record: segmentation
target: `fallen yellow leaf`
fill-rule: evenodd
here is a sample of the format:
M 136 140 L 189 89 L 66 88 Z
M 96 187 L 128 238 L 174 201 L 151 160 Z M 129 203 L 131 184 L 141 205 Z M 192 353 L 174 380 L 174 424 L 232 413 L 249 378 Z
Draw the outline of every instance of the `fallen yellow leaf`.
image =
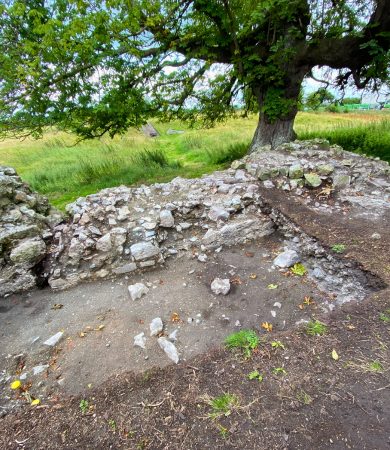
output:
M 339 356 L 335 349 L 333 349 L 331 355 L 332 357 L 336 362 L 339 358 Z
M 171 321 L 174 322 L 180 322 L 180 317 L 178 313 L 177 312 L 173 312 L 171 316 Z
M 268 332 L 272 332 L 273 328 L 273 325 L 272 324 L 267 322 L 263 322 L 261 325 L 262 328 L 264 329 Z
M 36 406 L 40 404 L 40 400 L 39 399 L 36 399 L 32 400 L 31 404 L 32 406 Z
M 256 279 L 257 277 L 257 275 L 253 273 L 249 275 L 249 278 L 252 279 Z

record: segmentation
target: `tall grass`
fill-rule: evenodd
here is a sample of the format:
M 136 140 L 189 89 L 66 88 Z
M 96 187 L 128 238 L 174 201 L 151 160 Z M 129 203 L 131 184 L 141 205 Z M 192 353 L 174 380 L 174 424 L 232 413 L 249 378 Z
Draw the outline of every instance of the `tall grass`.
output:
M 327 130 L 317 131 L 308 131 L 299 133 L 299 139 L 311 139 L 319 137 L 329 140 L 331 144 L 339 144 L 345 149 L 354 152 L 377 157 L 390 162 L 390 120 L 383 120 L 377 123 L 370 123 L 363 125 L 357 125 L 350 124 Z
M 210 149 L 206 149 L 206 156 L 209 163 L 216 164 L 225 164 L 230 163 L 235 160 L 241 158 L 248 152 L 249 146 L 249 142 L 245 143 L 238 143 L 227 146 L 229 147 L 225 147 Z
M 75 137 L 54 130 L 48 133 L 40 140 L 27 139 L 23 141 L 8 140 L 0 142 L 0 164 L 10 165 L 16 168 L 23 179 L 31 184 L 32 188 L 48 196 L 55 205 L 61 208 L 78 197 L 86 195 L 107 187 L 169 181 L 176 176 L 195 177 L 226 167 L 235 159 L 242 157 L 247 151 L 255 129 L 257 120 L 255 116 L 247 118 L 234 118 L 211 129 L 190 129 L 184 124 L 177 121 L 169 123 L 153 123 L 160 133 L 159 137 L 152 139 L 144 136 L 136 130 L 131 130 L 125 135 L 112 139 L 104 137 L 100 140 L 75 143 Z M 299 113 L 295 124 L 299 138 L 323 137 L 350 150 L 362 152 L 390 160 L 390 148 L 389 121 L 381 122 L 386 118 L 390 119 L 390 113 L 383 112 L 370 112 L 341 114 L 319 113 Z M 167 135 L 166 131 L 170 128 L 185 130 L 183 134 Z

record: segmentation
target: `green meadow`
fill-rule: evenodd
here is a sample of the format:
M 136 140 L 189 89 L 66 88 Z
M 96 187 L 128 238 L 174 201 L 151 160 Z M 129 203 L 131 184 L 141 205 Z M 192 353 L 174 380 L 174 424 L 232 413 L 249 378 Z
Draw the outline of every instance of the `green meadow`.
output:
M 68 203 L 80 196 L 84 196 L 104 188 L 122 184 L 129 185 L 168 181 L 177 176 L 188 177 L 196 177 L 228 166 L 230 162 L 242 156 L 246 153 L 256 126 L 256 116 L 232 118 L 212 129 L 191 128 L 180 122 L 161 123 L 152 122 L 161 135 L 156 138 L 148 138 L 136 130 L 130 130 L 124 135 L 113 138 L 105 137 L 99 140 L 78 142 L 74 136 L 53 130 L 46 133 L 42 139 L 6 140 L 0 142 L 0 164 L 14 166 L 24 180 L 30 183 L 32 188 L 49 197 L 53 204 L 62 209 Z M 325 138 L 334 143 L 342 145 L 345 149 L 379 157 L 390 162 L 390 111 L 373 111 L 368 112 L 334 113 L 321 112 L 317 113 L 301 112 L 297 117 L 295 126 L 299 139 Z M 170 129 L 185 130 L 183 134 L 167 135 L 166 131 Z

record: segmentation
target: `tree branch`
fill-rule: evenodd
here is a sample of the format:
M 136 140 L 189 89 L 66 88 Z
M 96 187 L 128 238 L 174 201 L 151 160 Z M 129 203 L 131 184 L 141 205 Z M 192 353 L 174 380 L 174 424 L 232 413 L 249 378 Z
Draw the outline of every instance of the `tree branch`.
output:
M 363 48 L 364 45 L 373 40 L 377 42 L 384 51 L 389 51 L 390 47 L 390 0 L 378 0 L 376 8 L 367 24 L 362 31 L 360 36 L 346 36 L 342 38 L 324 38 L 314 44 L 309 42 L 304 44 L 303 48 L 301 48 L 299 58 L 301 63 L 313 67 L 317 65 L 323 66 L 325 65 L 335 69 L 348 68 L 354 73 L 372 61 L 373 57 L 368 48 Z

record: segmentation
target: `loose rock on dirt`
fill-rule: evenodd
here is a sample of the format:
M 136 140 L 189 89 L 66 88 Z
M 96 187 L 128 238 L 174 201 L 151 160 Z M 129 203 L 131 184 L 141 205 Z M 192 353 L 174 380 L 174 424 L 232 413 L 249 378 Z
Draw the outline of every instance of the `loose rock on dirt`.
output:
M 230 289 L 230 283 L 229 279 L 225 279 L 215 278 L 211 284 L 211 291 L 218 295 L 223 294 L 221 295 L 226 295 L 229 293 Z

